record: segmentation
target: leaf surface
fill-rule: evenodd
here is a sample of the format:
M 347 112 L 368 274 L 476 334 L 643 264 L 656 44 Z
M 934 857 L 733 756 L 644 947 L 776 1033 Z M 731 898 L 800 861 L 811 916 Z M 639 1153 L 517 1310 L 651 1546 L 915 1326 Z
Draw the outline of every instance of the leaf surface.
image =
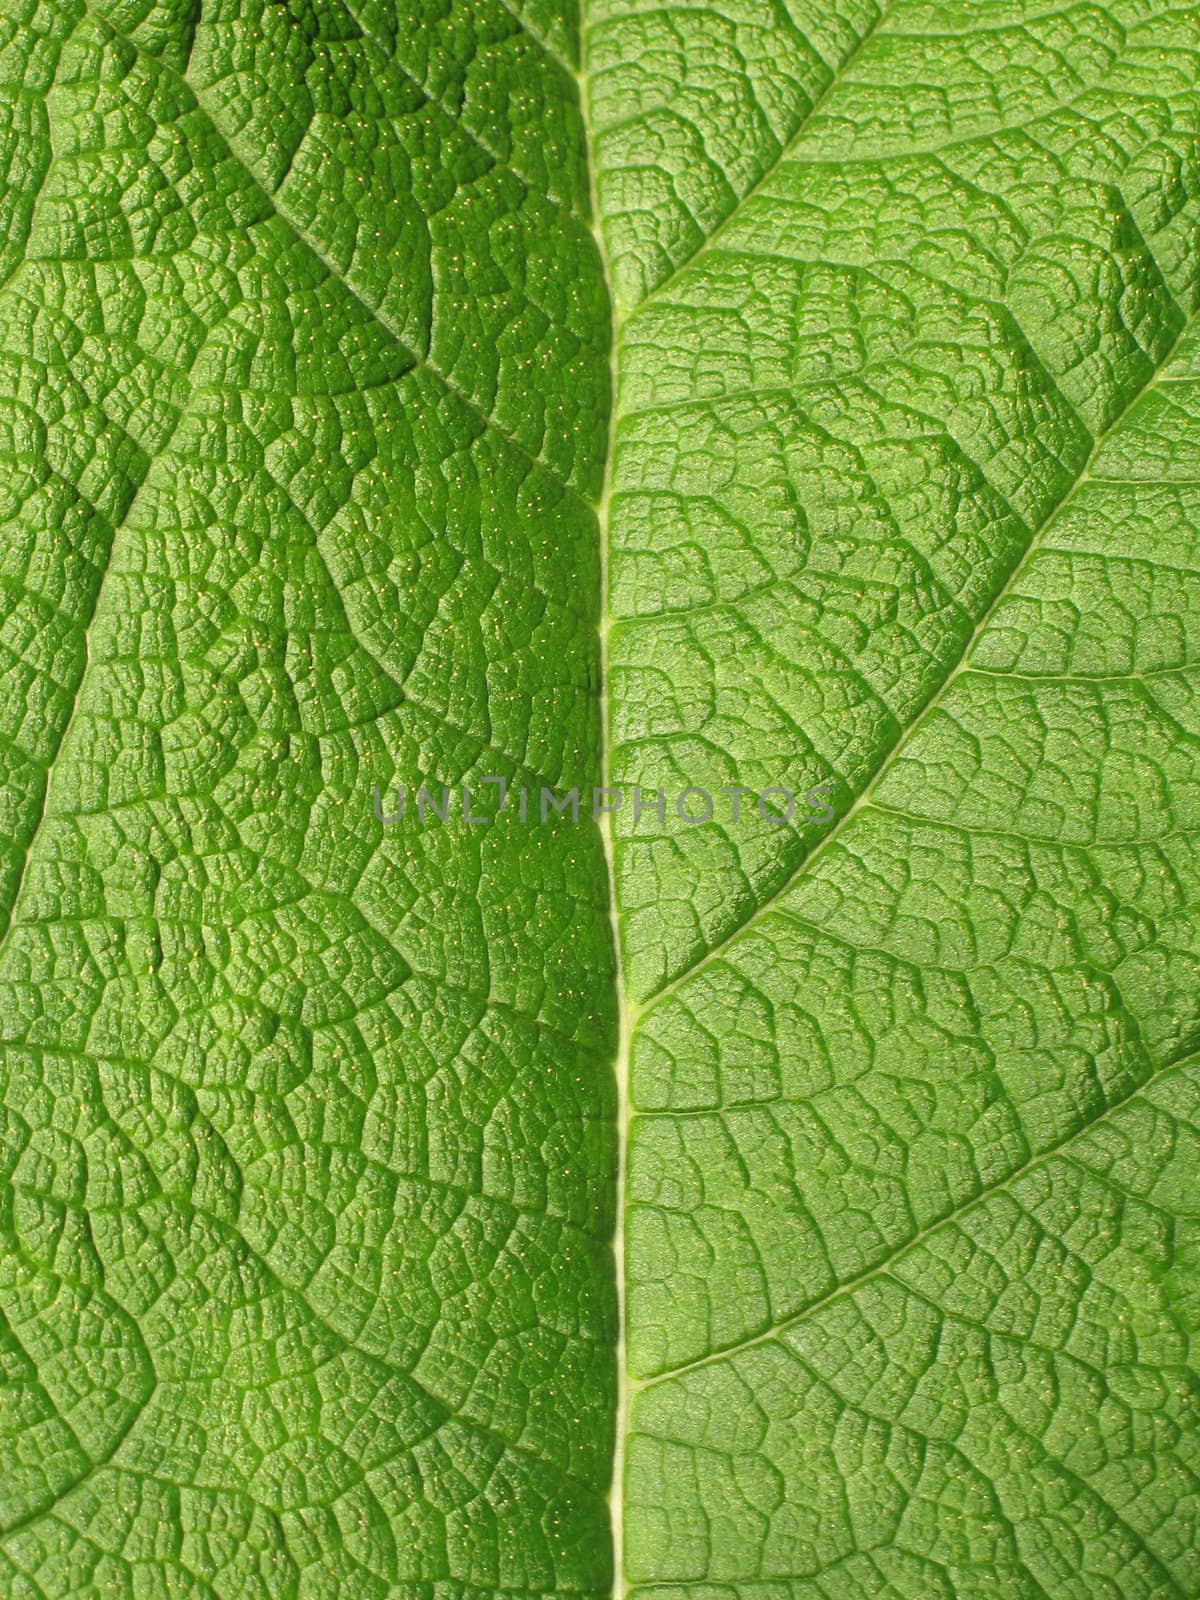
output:
M 818 33 L 795 7 L 593 8 L 612 63 L 593 87 L 604 219 L 621 322 L 609 516 L 612 772 L 645 785 L 831 786 L 837 817 L 830 827 L 625 822 L 614 844 L 628 1017 L 626 1580 L 633 1591 L 824 1600 L 1182 1600 L 1199 1589 L 1196 1322 L 1200 900 L 1197 535 L 1200 30 L 1195 10 L 1140 3 L 1054 7 L 997 3 L 826 6 Z M 628 26 L 645 48 L 621 54 Z
M 0 1190 L 0 1591 L 9 1596 L 365 1597 L 608 1592 L 614 1384 L 612 978 L 604 855 L 592 831 L 379 827 L 371 787 L 456 785 L 487 774 L 546 784 L 595 766 L 599 545 L 595 513 L 608 421 L 609 314 L 588 205 L 571 20 L 546 3 L 528 5 L 529 28 L 497 2 L 404 16 L 377 4 L 17 2 L 0 22 L 7 189 L 0 316 L 3 717 Z
M 0 1592 L 20 1600 L 97 1596 L 379 1600 L 650 1591 L 668 1600 L 1178 1600 L 1200 1593 L 1200 1201 L 1200 550 L 1200 17 L 1160 0 L 721 0 L 720 5 L 558 0 L 12 0 L 0 22 L 0 673 Z M 583 820 L 465 822 L 462 785 L 583 790 Z M 420 785 L 452 797 L 450 822 L 377 821 L 371 794 Z M 769 788 L 830 796 L 834 815 L 774 824 L 755 802 Z M 673 811 L 686 787 L 748 791 L 698 828 Z M 586 818 L 588 790 L 603 781 L 627 796 L 607 837 Z

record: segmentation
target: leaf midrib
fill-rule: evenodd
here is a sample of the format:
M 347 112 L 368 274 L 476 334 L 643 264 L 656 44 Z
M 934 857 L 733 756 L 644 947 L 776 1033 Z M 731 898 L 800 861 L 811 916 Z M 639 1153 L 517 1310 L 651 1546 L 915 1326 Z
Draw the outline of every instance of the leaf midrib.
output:
M 611 624 L 609 574 L 611 550 L 609 512 L 613 483 L 623 329 L 646 307 L 657 300 L 699 258 L 718 245 L 722 232 L 775 174 L 810 121 L 888 14 L 883 0 L 878 0 L 878 16 L 827 80 L 773 160 L 712 233 L 635 306 L 623 314 L 618 304 L 602 231 L 589 95 L 587 0 L 580 0 L 581 18 L 580 105 L 584 126 L 592 227 L 607 291 L 611 319 L 609 427 L 602 490 L 597 512 L 601 570 L 600 629 L 601 785 L 611 785 L 611 667 L 608 642 Z M 610 1492 L 613 1550 L 613 1596 L 620 1600 L 626 1596 L 624 1506 L 626 1451 L 633 1391 L 628 1370 L 625 1220 L 629 1133 L 633 1113 L 629 1095 L 632 1041 L 638 1014 L 628 995 L 623 964 L 613 816 L 602 818 L 601 830 L 609 887 L 609 909 L 618 1016 L 618 1035 L 614 1068 L 617 1096 L 614 1257 L 617 1316 L 616 1380 L 617 1390 L 613 1469 Z

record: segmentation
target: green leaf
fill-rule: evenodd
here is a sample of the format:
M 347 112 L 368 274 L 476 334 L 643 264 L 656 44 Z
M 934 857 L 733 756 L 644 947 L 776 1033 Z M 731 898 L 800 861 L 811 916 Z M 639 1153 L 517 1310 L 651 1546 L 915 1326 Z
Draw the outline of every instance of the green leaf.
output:
M 800 27 L 803 9 L 750 4 L 639 13 L 599 6 L 596 152 L 618 312 L 617 406 L 608 508 L 611 767 L 617 783 L 831 787 L 837 819 L 829 827 L 625 822 L 614 843 L 627 1015 L 625 1580 L 659 1599 L 926 1600 L 1184 1600 L 1200 1592 L 1200 1388 L 1195 1353 L 1200 1281 L 1200 543 L 1200 18 L 1158 5 L 911 4 L 826 6 L 820 32 Z
M 0 968 L 0 1592 L 15 1599 L 101 1595 L 256 1599 L 608 1592 L 615 1385 L 613 982 L 604 851 L 593 829 L 379 828 L 371 788 L 502 775 L 534 785 L 586 778 L 598 762 L 598 497 L 608 425 L 610 319 L 588 203 L 571 19 L 531 3 L 526 27 L 495 0 L 418 16 L 371 3 L 14 0 L 0 24 L 6 190 L 0 298 L 3 839 Z
M 10 0 L 0 31 L 0 1080 L 0 1592 L 17 1600 L 327 1600 L 655 1592 L 657 1600 L 1183 1600 L 1200 1593 L 1200 853 L 1200 16 L 1158 0 L 822 0 L 680 2 L 526 0 Z M 459 797 L 492 776 L 531 802 L 475 827 Z M 694 828 L 673 807 L 686 788 L 747 790 Z M 756 802 L 770 788 L 831 798 L 779 825 Z M 541 789 L 583 791 L 583 817 L 537 818 Z M 598 783 L 624 794 L 609 833 L 587 819 Z M 446 824 L 413 815 L 416 785 L 452 803 Z

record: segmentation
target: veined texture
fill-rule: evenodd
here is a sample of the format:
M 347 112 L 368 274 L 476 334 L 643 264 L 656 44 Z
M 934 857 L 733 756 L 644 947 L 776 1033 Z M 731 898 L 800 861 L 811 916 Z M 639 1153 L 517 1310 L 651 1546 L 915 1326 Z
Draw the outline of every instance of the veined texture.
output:
M 497 1 L 407 13 L 376 4 L 16 0 L 0 18 L 5 190 L 0 309 L 4 851 L 0 969 L 0 1592 L 9 1600 L 90 1595 L 231 1600 L 607 1592 L 614 1389 L 612 969 L 604 856 L 592 828 L 379 827 L 371 790 L 502 776 L 534 786 L 588 778 L 598 761 L 598 493 L 608 424 L 609 316 L 587 200 L 571 18 L 531 5 L 545 44 Z
M 639 821 L 614 846 L 625 983 L 632 1005 L 626 1198 L 628 1429 L 624 1492 L 626 1576 L 631 1589 L 699 1600 L 1186 1600 L 1200 1591 L 1196 1334 L 1200 1232 L 1200 853 L 1200 488 L 1200 10 L 1161 4 L 863 3 L 650 7 L 605 1 L 590 7 L 594 149 L 620 327 L 609 524 L 611 770 L 650 785 L 831 786 L 837 820 L 829 827 Z
M 7 1600 L 427 1600 L 608 1594 L 617 1581 L 653 1600 L 1192 1600 L 1200 1590 L 1200 851 L 1200 9 L 1152 0 L 720 0 L 719 4 L 536 0 L 7 0 L 0 28 L 0 1364 L 0 1591 Z M 456 797 L 491 776 L 531 792 L 530 815 L 471 826 Z M 454 796 L 450 822 L 377 821 L 372 797 L 422 785 Z M 772 823 L 755 797 L 821 788 L 835 814 Z M 698 828 L 673 812 L 686 787 L 746 792 Z M 588 789 L 604 780 L 627 797 L 605 840 L 588 816 Z M 540 787 L 583 790 L 582 819 L 537 820 Z M 633 820 L 632 788 L 669 797 Z

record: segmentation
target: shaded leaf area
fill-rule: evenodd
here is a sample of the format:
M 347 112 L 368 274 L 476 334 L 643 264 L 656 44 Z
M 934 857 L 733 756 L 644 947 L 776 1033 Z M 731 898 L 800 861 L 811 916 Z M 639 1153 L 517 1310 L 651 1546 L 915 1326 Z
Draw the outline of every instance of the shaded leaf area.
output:
M 0 1590 L 11 1596 L 368 1597 L 607 1591 L 614 1398 L 612 972 L 604 856 L 591 828 L 379 827 L 373 785 L 580 781 L 599 769 L 596 513 L 608 413 L 608 306 L 587 207 L 573 21 L 550 4 L 446 6 L 417 25 L 376 4 L 17 3 L 0 20 L 5 195 L 0 232 L 2 805 L 0 903 Z

